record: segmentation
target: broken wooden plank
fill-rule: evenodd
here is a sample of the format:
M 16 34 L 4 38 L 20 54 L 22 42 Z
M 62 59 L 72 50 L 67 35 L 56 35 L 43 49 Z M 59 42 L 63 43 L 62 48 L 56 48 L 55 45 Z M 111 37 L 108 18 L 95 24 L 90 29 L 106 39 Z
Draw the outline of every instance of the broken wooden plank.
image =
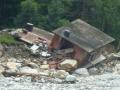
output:
M 64 54 L 71 53 L 75 50 L 73 48 L 69 48 L 67 49 L 57 50 L 57 52 L 55 53 L 60 54 Z
M 105 60 L 107 58 L 105 56 L 101 55 L 96 59 L 94 60 L 87 64 L 88 65 L 83 66 L 83 68 L 89 68 Z

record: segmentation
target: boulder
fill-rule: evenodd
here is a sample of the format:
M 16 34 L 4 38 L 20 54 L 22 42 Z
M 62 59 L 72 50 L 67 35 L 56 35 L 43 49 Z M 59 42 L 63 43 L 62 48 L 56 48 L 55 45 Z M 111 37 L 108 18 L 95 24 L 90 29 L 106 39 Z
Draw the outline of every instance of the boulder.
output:
M 6 65 L 8 69 L 17 69 L 17 67 L 16 63 L 12 62 L 7 62 L 7 64 Z
M 90 68 L 88 71 L 90 75 L 98 75 L 99 74 L 99 70 L 97 68 L 93 67 L 94 68 Z
M 20 73 L 29 74 L 38 74 L 38 70 L 37 69 L 33 69 L 29 67 L 23 67 L 21 68 L 20 69 Z
M 67 75 L 65 79 L 65 81 L 70 82 L 76 82 L 77 80 L 75 76 L 71 75 Z
M 9 62 L 7 62 L 6 66 L 7 68 L 8 69 L 3 72 L 4 76 L 16 76 L 18 71 L 20 70 L 18 69 L 22 66 L 21 63 Z
M 66 76 L 70 74 L 64 70 L 57 70 L 54 74 L 53 76 L 57 78 L 64 79 L 65 79 Z
M 73 73 L 73 75 L 80 76 L 89 76 L 88 70 L 85 68 L 80 68 L 76 69 Z
M 59 64 L 59 69 L 63 70 L 70 71 L 76 68 L 77 68 L 77 61 L 72 59 L 67 59 L 65 60 Z
M 42 69 L 46 69 L 44 70 L 49 69 L 49 64 L 45 64 L 47 65 L 41 65 L 40 68 Z

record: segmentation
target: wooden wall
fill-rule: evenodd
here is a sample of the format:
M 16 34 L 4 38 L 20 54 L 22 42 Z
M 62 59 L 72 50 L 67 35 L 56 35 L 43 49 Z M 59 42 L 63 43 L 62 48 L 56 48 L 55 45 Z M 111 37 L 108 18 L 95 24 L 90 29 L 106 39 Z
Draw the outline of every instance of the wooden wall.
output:
M 50 49 L 58 49 L 59 47 L 60 42 L 61 38 L 60 36 L 59 38 L 59 36 L 55 34 L 53 37 L 53 38 L 49 46 Z
M 74 48 L 74 59 L 79 60 L 77 61 L 81 64 L 84 63 L 87 55 L 87 52 L 79 47 L 75 45 Z

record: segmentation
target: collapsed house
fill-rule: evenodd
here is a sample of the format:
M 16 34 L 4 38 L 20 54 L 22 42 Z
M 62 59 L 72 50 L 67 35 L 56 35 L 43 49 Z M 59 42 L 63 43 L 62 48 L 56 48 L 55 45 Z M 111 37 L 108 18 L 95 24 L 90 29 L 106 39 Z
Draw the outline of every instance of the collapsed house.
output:
M 73 50 L 74 51 L 70 52 L 72 56 L 70 57 L 77 60 L 79 60 L 77 61 L 81 64 L 88 62 L 92 60 L 98 60 L 95 62 L 99 62 L 99 59 L 97 58 L 104 59 L 106 58 L 102 55 L 106 53 L 107 52 L 103 49 L 109 47 L 109 43 L 113 42 L 114 40 L 114 38 L 113 38 L 101 31 L 94 27 L 79 19 L 78 19 L 72 22 L 68 25 L 63 27 L 61 27 L 53 31 L 54 35 L 50 45 L 49 48 L 52 50 L 60 50 L 72 48 Z
M 20 28 L 16 30 L 11 32 L 12 35 L 16 38 L 24 42 L 30 46 L 28 47 L 27 45 L 26 48 L 29 49 L 32 53 L 33 54 L 40 54 L 38 55 L 42 54 L 42 56 L 51 55 L 46 53 L 48 53 L 47 48 L 48 50 L 48 46 L 51 41 L 53 34 L 44 30 L 33 26 L 33 24 L 29 23 L 28 22 L 25 28 Z M 42 51 L 40 49 L 41 47 Z M 44 49 L 44 53 L 43 51 Z
M 41 45 L 40 46 L 41 42 L 43 45 L 44 43 L 47 45 L 47 49 L 40 52 L 42 56 L 46 56 L 46 55 L 50 56 L 51 55 L 47 52 L 50 51 L 55 55 L 52 55 L 53 59 L 61 60 L 61 59 L 74 59 L 78 61 L 79 65 L 89 64 L 85 67 L 87 68 L 94 64 L 96 64 L 106 59 L 105 55 L 112 52 L 111 45 L 109 44 L 115 40 L 115 39 L 108 35 L 96 28 L 83 21 L 79 19 L 78 19 L 72 22 L 68 25 L 61 27 L 53 31 L 53 33 L 48 32 L 44 30 L 36 28 L 33 28 L 33 25 L 29 23 L 28 23 L 26 28 L 15 31 L 14 35 L 18 34 L 16 35 L 20 38 L 19 39 L 25 42 L 33 45 L 31 48 L 33 52 L 36 52 L 37 50 Z M 58 55 L 54 56 L 56 55 L 54 54 L 60 54 L 60 59 L 59 56 Z M 53 34 L 54 32 L 54 36 Z M 61 57 L 62 55 L 62 58 Z

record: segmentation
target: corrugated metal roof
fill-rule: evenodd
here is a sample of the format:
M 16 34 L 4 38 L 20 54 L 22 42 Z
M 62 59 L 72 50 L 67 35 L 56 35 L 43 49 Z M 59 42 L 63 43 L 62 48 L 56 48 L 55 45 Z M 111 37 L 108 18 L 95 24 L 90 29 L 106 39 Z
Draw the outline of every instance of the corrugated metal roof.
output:
M 79 19 L 76 20 L 72 22 L 68 26 L 59 28 L 54 31 L 54 33 L 55 33 L 71 42 L 77 45 L 82 48 L 86 51 L 88 52 L 92 52 L 92 51 L 101 47 L 109 43 L 110 43 L 115 40 L 115 39 L 106 34 L 98 29 L 94 27 L 89 24 L 88 24 L 85 22 Z M 68 37 L 65 36 L 64 33 L 65 30 L 70 30 L 71 32 L 70 31 L 70 36 Z

